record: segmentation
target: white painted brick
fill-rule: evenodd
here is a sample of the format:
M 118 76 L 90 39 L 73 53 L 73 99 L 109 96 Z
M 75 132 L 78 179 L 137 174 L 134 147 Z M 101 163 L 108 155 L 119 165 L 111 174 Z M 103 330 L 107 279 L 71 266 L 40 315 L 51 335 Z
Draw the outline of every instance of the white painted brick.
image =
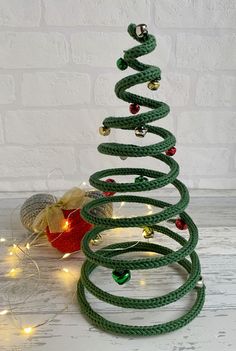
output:
M 115 33 L 93 32 L 80 32 L 72 34 L 71 38 L 72 52 L 72 58 L 75 63 L 80 64 L 87 64 L 93 66 L 107 66 L 116 67 L 116 61 L 119 57 L 119 52 L 123 53 L 123 48 L 130 47 L 130 43 L 129 36 L 125 33 Z
M 45 17 L 46 23 L 50 25 L 63 26 L 90 25 L 100 25 L 121 27 L 126 26 L 131 22 L 136 23 L 144 22 L 149 24 L 150 20 L 150 0 L 134 0 L 130 1 L 124 0 L 80 0 L 65 0 L 67 1 L 59 0 L 43 0 L 45 8 Z
M 108 112 L 103 109 L 81 109 L 77 110 L 45 110 L 41 111 L 29 110 L 25 111 L 21 110 L 13 111 L 7 111 L 5 119 L 5 126 L 6 140 L 8 143 L 29 144 L 74 144 L 93 144 L 98 145 L 99 143 L 104 142 L 104 138 L 100 135 L 98 130 L 101 125 L 104 118 L 108 116 Z M 114 138 L 113 132 L 110 136 L 106 137 L 105 139 L 106 143 L 110 138 Z
M 177 45 L 176 52 L 177 62 L 177 66 L 181 68 L 190 68 L 198 71 L 208 69 L 212 70 L 217 69 L 236 69 L 236 33 L 228 34 L 221 34 L 209 36 L 197 34 L 187 33 L 181 33 L 177 35 Z
M 157 92 L 152 92 L 152 98 L 167 103 L 170 107 L 175 106 L 183 106 L 187 104 L 189 98 L 190 80 L 190 76 L 186 74 L 162 72 L 161 85 Z
M 4 143 L 3 128 L 2 118 L 0 114 L 0 144 L 3 144 Z
M 68 47 L 64 35 L 60 33 L 49 33 L 27 32 L 0 32 L 0 68 L 35 68 L 42 67 L 53 68 L 65 65 L 68 61 Z
M 235 98 L 236 94 L 236 80 L 235 76 L 224 75 L 218 76 L 210 74 L 207 74 L 200 77 L 197 82 L 196 89 L 196 96 L 195 101 L 197 105 L 202 106 L 217 106 L 221 107 L 226 106 L 236 106 L 236 100 Z
M 82 32 L 72 34 L 71 39 L 73 61 L 78 64 L 85 64 L 93 66 L 109 67 L 116 67 L 116 62 L 119 57 L 123 55 L 123 51 L 137 45 L 137 43 L 125 32 L 120 33 L 94 32 Z M 171 37 L 167 35 L 161 36 L 157 35 L 157 49 L 151 53 L 140 58 L 140 61 L 148 64 L 152 64 L 161 67 L 165 67 L 169 61 L 171 49 Z
M 0 26 L 21 27 L 26 27 L 37 26 L 39 25 L 41 12 L 40 5 L 40 0 L 0 0 Z
M 9 75 L 1 74 L 0 77 L 0 104 L 7 104 L 12 103 L 15 99 L 15 84 L 13 76 Z
M 45 177 L 52 169 L 57 168 L 61 168 L 61 169 L 65 175 L 73 174 L 75 171 L 75 157 L 73 148 L 67 147 L 58 147 L 60 146 L 52 147 L 52 146 L 31 148 L 15 146 L 2 146 L 0 149 L 0 157 L 1 161 L 0 166 L 0 171 L 1 177 L 40 176 Z
M 157 91 L 153 92 L 146 88 L 145 83 L 130 88 L 130 90 L 136 94 L 165 102 L 171 106 L 182 106 L 188 103 L 190 83 L 190 78 L 188 75 L 175 73 L 166 73 L 168 72 L 162 74 L 161 86 Z M 124 77 L 124 73 L 106 73 L 98 76 L 97 80 L 95 82 L 95 98 L 96 104 L 101 105 L 110 105 L 119 106 L 123 105 L 127 103 L 117 98 L 114 92 L 114 86 L 118 80 Z M 130 74 L 127 71 L 126 76 Z
M 206 189 L 236 189 L 236 179 L 235 177 L 231 178 L 204 178 L 202 177 L 199 181 L 199 188 Z
M 223 111 L 219 112 L 213 111 L 187 111 L 181 113 L 178 117 L 177 121 L 178 125 L 177 130 L 177 141 L 185 143 L 213 143 L 217 144 L 224 143 L 236 143 L 236 112 L 229 112 Z
M 199 0 L 195 1 L 183 0 L 160 0 L 155 2 L 155 22 L 158 27 L 177 28 L 236 28 L 236 23 L 235 19 L 236 15 L 236 4 L 234 0 Z
M 180 175 L 179 179 L 181 180 L 181 176 L 192 175 L 190 176 L 201 175 L 199 176 L 209 175 L 213 176 L 226 175 L 228 172 L 230 158 L 230 154 L 229 149 L 225 148 L 216 147 L 210 148 L 199 147 L 181 146 L 177 144 L 177 152 L 175 156 L 176 161 L 180 164 Z
M 87 180 L 90 176 L 92 174 L 97 171 L 108 168 L 114 168 L 118 167 L 119 162 L 118 157 L 113 157 L 108 155 L 104 155 L 98 152 L 97 148 L 95 145 L 93 146 L 82 148 L 80 147 L 76 155 L 77 156 L 79 165 L 81 165 L 80 170 L 80 172 L 81 178 Z
M 226 76 L 222 77 L 222 82 L 223 82 L 222 86 L 222 90 L 221 92 L 223 97 L 222 100 L 223 105 L 228 107 L 232 106 L 236 106 L 236 98 L 235 100 L 236 92 L 236 77 L 235 75 L 233 76 Z M 220 86 L 220 81 L 219 84 Z
M 71 105 L 88 103 L 90 100 L 90 82 L 89 77 L 87 74 L 72 72 L 39 72 L 35 73 L 28 73 L 23 75 L 22 92 L 22 103 L 26 106 L 52 106 Z
M 117 81 L 123 78 L 124 75 L 120 72 L 116 72 L 118 73 L 107 73 L 98 75 L 98 76 L 95 82 L 95 101 L 97 105 L 120 106 L 124 106 L 125 102 L 122 100 L 117 98 L 116 94 L 115 96 L 114 88 Z
M 79 186 L 84 180 L 78 176 L 67 176 L 63 180 L 61 172 L 59 176 L 54 174 L 50 177 L 50 181 L 47 181 L 47 175 L 41 177 L 41 178 L 32 177 L 28 177 L 24 176 L 20 178 L 8 178 L 8 180 L 1 178 L 0 183 L 0 191 L 4 193 L 7 192 L 16 192 L 19 196 L 19 191 L 21 192 L 21 196 L 23 191 L 27 192 L 27 197 L 31 195 L 29 192 L 42 192 L 40 191 L 52 193 L 56 196 L 55 191 L 62 190 L 62 192 L 59 196 L 63 194 L 67 190 L 75 186 Z M 12 195 L 14 198 L 15 194 Z M 72 179 L 67 179 L 70 177 Z

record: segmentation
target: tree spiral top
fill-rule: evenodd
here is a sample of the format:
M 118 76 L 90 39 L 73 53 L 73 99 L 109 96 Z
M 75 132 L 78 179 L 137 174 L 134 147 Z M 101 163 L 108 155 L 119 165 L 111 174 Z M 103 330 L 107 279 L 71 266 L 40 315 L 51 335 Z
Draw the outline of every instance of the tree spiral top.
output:
M 160 68 L 139 62 L 137 58 L 153 51 L 156 46 L 156 40 L 154 36 L 149 34 L 145 25 L 129 24 L 128 33 L 140 44 L 124 52 L 124 58 L 118 59 L 117 64 L 119 69 L 123 70 L 129 67 L 139 72 L 122 79 L 115 84 L 115 92 L 118 98 L 130 103 L 130 111 L 133 115 L 126 117 L 109 117 L 104 119 L 100 132 L 104 136 L 109 134 L 112 128 L 118 128 L 128 130 L 134 130 L 137 137 L 144 137 L 146 133 L 152 133 L 161 137 L 163 141 L 147 146 L 140 146 L 131 144 L 111 143 L 103 143 L 98 146 L 98 151 L 104 154 L 118 156 L 124 160 L 128 157 L 140 157 L 149 156 L 166 163 L 170 169 L 168 174 L 159 171 L 143 168 L 118 168 L 99 171 L 90 176 L 89 182 L 94 187 L 106 193 L 106 197 L 94 200 L 85 205 L 81 211 L 82 217 L 89 222 L 95 224 L 94 228 L 87 233 L 82 242 L 82 249 L 87 258 L 82 267 L 77 292 L 78 299 L 82 312 L 90 319 L 92 323 L 105 330 L 120 334 L 133 335 L 149 335 L 160 334 L 180 328 L 190 322 L 200 311 L 204 303 L 205 287 L 201 275 L 200 265 L 198 257 L 194 250 L 198 241 L 198 231 L 196 225 L 184 210 L 189 202 L 189 192 L 183 183 L 176 179 L 179 173 L 179 167 L 177 163 L 172 157 L 176 151 L 175 147 L 176 139 L 170 132 L 163 128 L 150 125 L 151 122 L 165 117 L 169 112 L 169 108 L 167 104 L 134 94 L 126 90 L 137 84 L 148 82 L 148 89 L 157 90 L 161 76 Z M 168 294 L 148 299 L 132 298 L 113 295 L 97 287 L 89 278 L 90 274 L 100 265 L 112 269 L 112 276 L 118 284 L 123 284 L 131 278 L 130 271 L 135 270 L 156 268 L 167 265 L 175 262 L 184 267 L 188 274 L 187 279 L 184 284 Z M 179 299 L 194 289 L 196 290 L 196 300 L 190 310 L 181 317 L 166 323 L 144 326 L 135 326 L 117 323 L 107 320 L 92 309 L 85 294 L 85 288 L 99 299 L 114 305 L 127 308 L 146 309 L 167 305 Z M 133 217 L 117 218 L 99 218 L 90 210 L 110 202 L 122 202 L 147 203 L 163 210 L 153 214 Z M 94 251 L 90 247 L 90 242 L 105 230 L 118 227 L 137 227 L 143 229 L 144 241 L 119 243 Z M 179 191 L 180 199 L 175 205 L 147 197 L 123 194 L 112 196 L 117 192 L 140 192 L 160 188 L 171 183 Z M 155 232 L 161 233 L 171 238 L 180 244 L 181 248 L 175 251 L 168 248 L 145 240 L 154 236 Z M 115 256 L 131 252 L 154 252 L 162 255 L 133 259 L 120 259 Z M 189 234 L 188 240 L 166 227 L 157 224 L 164 221 L 174 222 L 178 229 L 188 229 Z M 100 180 L 105 177 L 116 175 L 135 175 L 134 181 L 130 183 L 118 183 L 112 179 Z M 150 111 L 138 114 L 140 106 L 149 107 Z M 190 255 L 190 261 L 184 257 Z M 177 214 L 179 218 L 173 219 Z

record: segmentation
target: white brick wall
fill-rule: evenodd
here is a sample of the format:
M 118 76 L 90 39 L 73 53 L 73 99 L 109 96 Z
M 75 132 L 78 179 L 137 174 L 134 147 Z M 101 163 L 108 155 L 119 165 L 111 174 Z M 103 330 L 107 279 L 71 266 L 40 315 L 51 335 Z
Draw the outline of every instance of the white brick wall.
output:
M 97 152 L 97 145 L 105 140 L 98 133 L 98 128 L 106 116 L 128 116 L 128 104 L 116 98 L 113 85 L 128 73 L 118 71 L 115 63 L 125 50 L 137 44 L 125 33 L 129 23 L 147 23 L 150 31 L 156 36 L 158 45 L 156 51 L 142 58 L 143 62 L 158 65 L 162 70 L 161 87 L 158 92 L 150 92 L 144 85 L 133 88 L 134 92 L 168 102 L 171 108 L 170 116 L 156 123 L 168 129 L 177 136 L 177 153 L 175 157 L 180 164 L 180 178 L 188 187 L 236 189 L 236 73 L 236 0 L 53 0 L 0 0 L 0 191 L 41 191 L 50 186 L 50 190 L 78 185 L 83 181 L 88 181 L 90 174 L 103 168 L 127 166 L 127 161 L 122 161 L 118 158 L 102 155 Z M 144 140 L 139 140 L 128 131 L 112 130 L 111 134 L 105 141 L 136 143 L 144 145 L 156 142 L 156 138 L 148 134 Z M 168 172 L 168 167 L 150 158 L 129 161 L 129 166 L 144 166 Z M 53 174 L 47 182 L 48 175 L 54 169 L 58 170 Z

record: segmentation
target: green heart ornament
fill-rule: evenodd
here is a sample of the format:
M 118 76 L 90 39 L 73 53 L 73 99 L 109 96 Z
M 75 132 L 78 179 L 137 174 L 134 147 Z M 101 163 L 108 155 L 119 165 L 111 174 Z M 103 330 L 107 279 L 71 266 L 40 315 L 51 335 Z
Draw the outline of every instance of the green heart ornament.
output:
M 117 284 L 122 285 L 130 280 L 131 276 L 131 274 L 129 270 L 119 271 L 114 270 L 112 273 L 112 276 L 116 283 L 119 283 Z

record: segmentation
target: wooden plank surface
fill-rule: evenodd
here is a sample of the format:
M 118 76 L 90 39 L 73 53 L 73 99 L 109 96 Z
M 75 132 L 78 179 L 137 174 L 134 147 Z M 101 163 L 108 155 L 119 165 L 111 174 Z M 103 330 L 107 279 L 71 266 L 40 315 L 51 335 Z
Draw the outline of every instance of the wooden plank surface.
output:
M 103 332 L 92 326 L 80 313 L 76 300 L 73 295 L 84 257 L 81 252 L 65 260 L 60 260 L 61 255 L 44 241 L 40 241 L 44 246 L 32 248 L 30 253 L 40 267 L 41 277 L 38 281 L 35 266 L 29 261 L 25 261 L 19 266 L 22 270 L 17 278 L 13 279 L 5 274 L 16 264 L 8 254 L 7 244 L 21 240 L 28 236 L 19 223 L 18 211 L 23 198 L 0 199 L 0 237 L 4 237 L 8 240 L 0 246 L 0 278 L 0 311 L 8 307 L 8 299 L 14 308 L 14 315 L 22 325 L 33 325 L 41 323 L 59 313 L 51 322 L 39 328 L 30 336 L 22 335 L 16 327 L 11 315 L 0 316 L 0 351 L 21 351 L 82 350 L 96 349 L 98 351 L 107 349 L 116 351 L 159 350 L 177 351 L 192 350 L 206 351 L 211 350 L 220 351 L 236 349 L 236 203 L 236 196 L 224 196 L 224 192 L 219 191 L 216 196 L 193 196 L 187 210 L 199 228 L 200 239 L 197 248 L 207 289 L 206 303 L 200 315 L 187 326 L 179 330 L 165 335 L 145 338 L 122 337 Z M 186 278 L 185 271 L 175 264 L 168 267 L 153 270 L 132 272 L 132 280 L 123 286 L 117 286 L 111 278 L 110 270 L 102 267 L 98 268 L 92 278 L 97 285 L 113 294 L 137 297 L 148 297 L 159 296 L 180 286 Z M 146 325 L 170 320 L 184 313 L 194 301 L 195 293 L 193 292 L 177 302 L 159 309 L 147 310 L 128 310 L 113 306 L 100 301 L 88 294 L 91 305 L 105 317 L 114 321 Z M 137 227 L 128 229 L 117 229 L 105 232 L 103 245 L 116 241 L 131 240 L 141 240 L 141 232 Z M 128 205 L 117 211 L 118 215 L 134 216 L 142 213 L 143 208 Z M 160 234 L 156 234 L 155 241 L 175 249 L 179 246 Z M 160 199 L 174 204 L 178 199 L 170 197 Z M 62 271 L 63 266 L 69 269 L 69 275 Z M 32 293 L 34 294 L 23 304 L 24 299 Z M 59 312 L 68 304 L 68 309 L 62 313 Z

